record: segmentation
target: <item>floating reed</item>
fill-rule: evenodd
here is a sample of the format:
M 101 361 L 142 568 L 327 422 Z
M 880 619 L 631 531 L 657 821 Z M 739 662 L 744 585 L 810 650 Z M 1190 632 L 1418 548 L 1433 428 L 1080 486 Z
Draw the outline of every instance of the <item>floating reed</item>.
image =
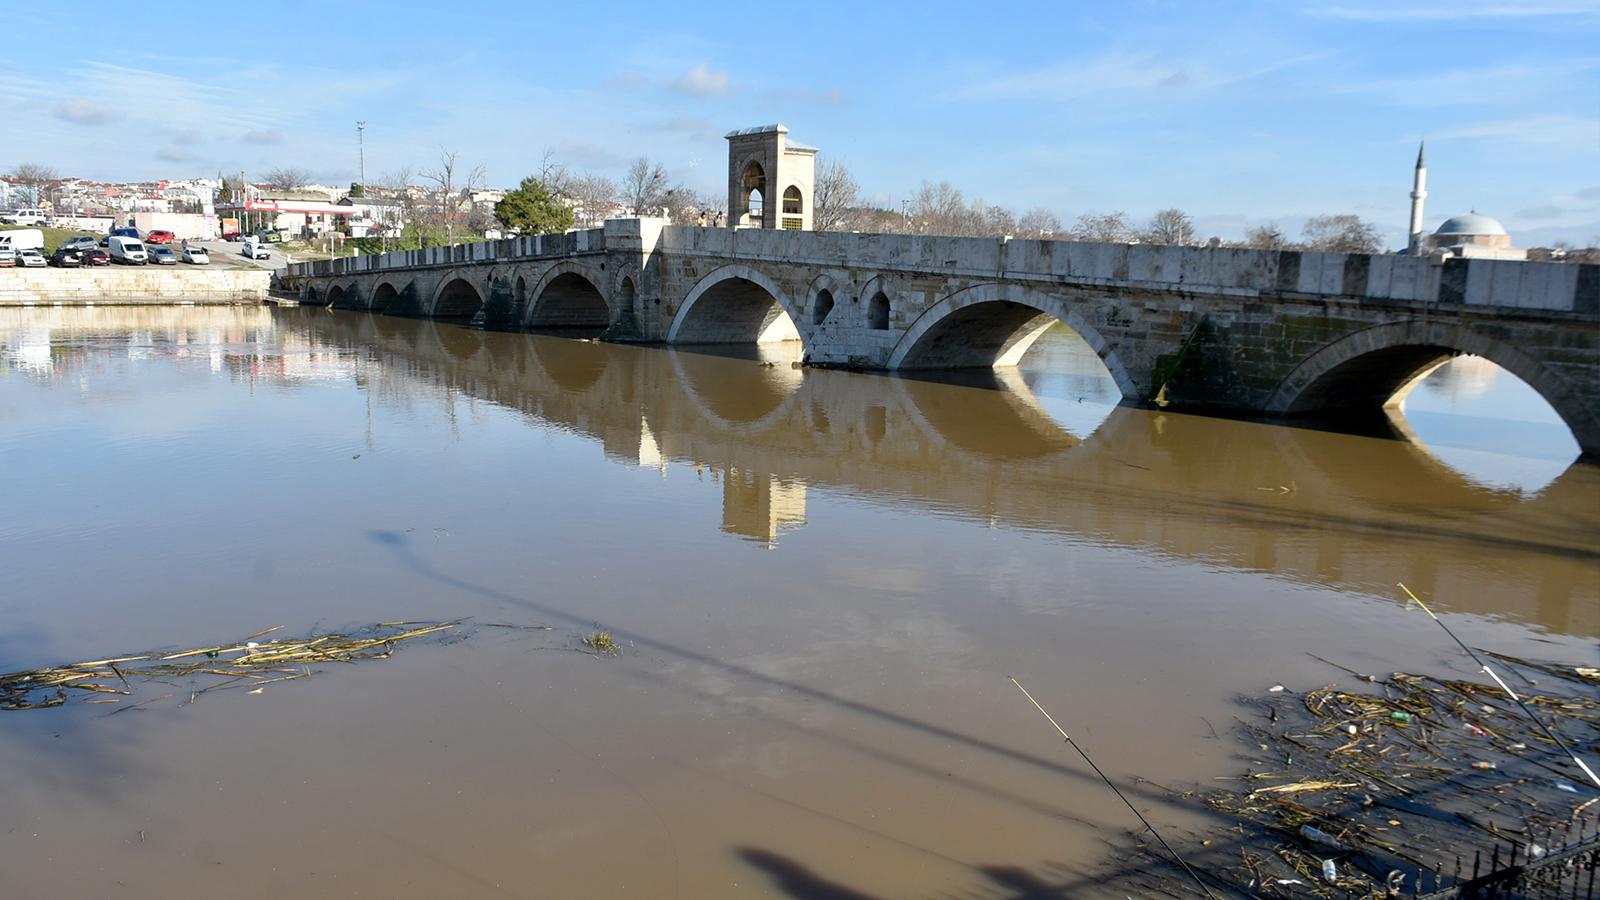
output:
M 384 622 L 350 633 L 331 633 L 308 637 L 259 640 L 282 630 L 280 625 L 230 643 L 165 653 L 155 652 L 41 668 L 0 675 L 0 712 L 59 707 L 76 698 L 88 703 L 120 703 L 144 683 L 180 684 L 190 690 L 190 702 L 207 691 L 248 686 L 254 694 L 267 684 L 304 678 L 314 674 L 313 664 L 345 663 L 388 658 L 399 643 L 457 628 L 462 620 L 446 622 Z

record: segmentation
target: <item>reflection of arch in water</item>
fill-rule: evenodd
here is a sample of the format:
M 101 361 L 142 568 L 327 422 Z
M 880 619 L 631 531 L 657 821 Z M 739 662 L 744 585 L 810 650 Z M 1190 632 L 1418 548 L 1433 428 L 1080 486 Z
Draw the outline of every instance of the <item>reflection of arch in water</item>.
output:
M 671 354 L 674 372 L 690 402 L 707 422 L 725 429 L 746 433 L 758 433 L 785 419 L 806 378 L 802 371 L 783 363 L 772 364 L 679 351 Z
M 454 276 L 444 280 L 436 292 L 429 307 L 432 317 L 442 319 L 471 319 L 483 306 L 483 296 L 479 288 L 464 277 Z
M 1080 439 L 1061 427 L 1044 409 L 1034 394 L 1014 369 L 1002 369 L 969 376 L 957 384 L 943 379 L 894 378 L 901 404 L 929 437 L 930 445 L 955 447 L 987 458 L 1032 459 L 1069 450 L 1079 445 Z
M 573 262 L 562 262 L 546 272 L 530 292 L 524 323 L 529 329 L 557 331 L 588 337 L 600 336 L 613 320 L 613 312 L 604 294 L 596 284 L 587 268 Z
M 890 355 L 888 369 L 944 368 L 994 368 L 1014 366 L 1039 337 L 1058 319 L 1079 334 L 1099 356 L 1126 399 L 1140 394 L 1116 352 L 1079 312 L 1076 304 L 1066 299 L 1017 285 L 988 283 L 955 292 L 928 309 L 908 328 Z
M 473 358 L 482 348 L 482 331 L 455 323 L 434 321 L 419 327 L 444 354 L 458 361 L 464 362 Z
M 703 277 L 686 296 L 668 329 L 668 343 L 762 343 L 802 339 L 795 322 L 801 321 L 800 311 L 776 283 L 762 273 L 748 266 L 735 264 L 722 267 Z
M 1600 452 L 1600 422 L 1565 378 L 1503 341 L 1482 335 L 1463 325 L 1421 320 L 1412 320 L 1368 327 L 1343 337 L 1311 355 L 1283 380 L 1267 403 L 1266 412 L 1277 415 L 1298 415 L 1337 412 L 1373 414 L 1403 396 L 1416 381 L 1438 366 L 1440 362 L 1462 353 L 1483 357 L 1523 381 L 1552 406 L 1587 455 Z
M 527 345 L 531 366 L 545 379 L 569 393 L 581 393 L 589 390 L 597 384 L 609 366 L 610 348 L 602 344 L 553 336 L 536 336 L 523 337 Z

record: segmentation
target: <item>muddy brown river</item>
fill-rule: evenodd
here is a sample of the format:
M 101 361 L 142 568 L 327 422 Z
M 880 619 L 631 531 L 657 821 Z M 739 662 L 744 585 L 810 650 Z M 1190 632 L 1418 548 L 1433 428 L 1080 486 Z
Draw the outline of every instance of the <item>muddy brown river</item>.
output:
M 1472 665 L 1394 585 L 1405 581 L 1470 644 L 1520 656 L 1593 663 L 1600 625 L 1600 469 L 1577 461 L 1572 437 L 1519 381 L 1474 359 L 1455 360 L 1417 386 L 1385 428 L 1363 435 L 1120 407 L 1105 369 L 1070 331 L 1049 335 L 1016 372 L 926 380 L 796 368 L 784 349 L 722 354 L 603 344 L 312 309 L 59 308 L 0 312 L 0 672 L 222 642 L 280 625 L 295 635 L 395 621 L 471 618 L 465 639 L 419 641 L 380 661 L 324 667 L 312 678 L 196 697 L 183 681 L 141 687 L 137 700 L 0 713 L 0 895 L 7 898 L 170 897 L 1094 897 L 1127 860 L 1139 825 L 1008 682 L 1016 674 L 1168 836 L 1197 837 L 1226 824 L 1159 788 L 1201 786 L 1239 770 L 1238 696 L 1326 684 L 1341 676 L 1311 653 L 1362 671 L 1470 674 Z M 574 651 L 594 630 L 610 631 L 623 652 L 604 658 Z

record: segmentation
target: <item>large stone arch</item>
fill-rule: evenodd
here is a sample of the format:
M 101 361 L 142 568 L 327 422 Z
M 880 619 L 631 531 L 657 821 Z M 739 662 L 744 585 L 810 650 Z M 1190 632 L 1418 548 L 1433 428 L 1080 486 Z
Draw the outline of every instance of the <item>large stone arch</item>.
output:
M 486 292 L 463 272 L 453 271 L 441 278 L 428 307 L 429 315 L 434 318 L 451 319 L 470 319 L 483 308 Z
M 801 321 L 800 311 L 783 290 L 765 274 L 746 265 L 736 264 L 722 267 L 704 276 L 688 293 L 674 316 L 666 338 L 669 343 L 762 343 L 803 338 L 796 324 Z
M 1559 374 L 1506 341 L 1475 330 L 1463 323 L 1415 319 L 1367 327 L 1340 338 L 1308 356 L 1279 384 L 1266 404 L 1266 412 L 1280 416 L 1343 410 L 1377 410 L 1402 396 L 1405 390 L 1447 358 L 1463 353 L 1483 357 L 1519 378 L 1549 403 L 1573 434 L 1585 455 L 1600 455 L 1600 419 L 1585 403 L 1575 387 Z
M 604 277 L 598 278 L 592 268 L 575 262 L 565 261 L 547 270 L 529 292 L 523 325 L 533 329 L 562 331 L 592 337 L 601 335 L 615 319 L 616 313 L 603 287 Z
M 1013 366 L 1052 323 L 1059 320 L 1079 334 L 1099 356 L 1126 399 L 1142 395 L 1117 352 L 1079 311 L 1078 304 L 1062 297 L 1013 284 L 985 283 L 954 292 L 924 311 L 904 333 L 890 355 L 887 367 L 892 370 L 922 368 L 987 368 Z

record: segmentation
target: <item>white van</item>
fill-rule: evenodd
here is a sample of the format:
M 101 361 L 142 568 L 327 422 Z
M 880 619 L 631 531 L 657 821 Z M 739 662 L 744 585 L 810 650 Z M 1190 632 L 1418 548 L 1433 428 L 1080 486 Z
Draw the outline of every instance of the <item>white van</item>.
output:
M 14 229 L 12 230 L 0 231 L 0 246 L 16 251 L 28 249 L 42 250 L 44 246 L 44 237 L 41 229 Z
M 136 238 L 124 236 L 110 236 L 107 244 L 108 254 L 112 262 L 133 265 L 145 265 L 148 261 L 148 254 L 142 242 Z
M 37 208 L 29 209 L 15 209 L 8 213 L 0 214 L 0 224 L 31 225 L 41 225 L 45 223 L 47 218 L 44 210 Z

